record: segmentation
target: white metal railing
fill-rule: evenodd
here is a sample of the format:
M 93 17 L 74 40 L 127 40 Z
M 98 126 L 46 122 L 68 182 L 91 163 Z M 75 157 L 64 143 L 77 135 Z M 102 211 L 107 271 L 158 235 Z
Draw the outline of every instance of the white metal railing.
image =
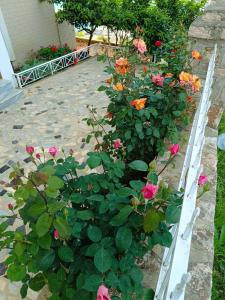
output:
M 60 57 L 44 63 L 33 67 L 21 72 L 13 74 L 15 77 L 17 81 L 19 87 L 21 88 L 29 84 L 34 82 L 47 76 L 52 75 L 59 71 L 77 63 L 78 62 L 86 59 L 91 56 L 94 56 L 99 46 L 98 44 L 94 44 L 89 46 L 70 53 Z
M 191 280 L 191 274 L 188 270 L 189 259 L 193 227 L 197 218 L 200 213 L 200 208 L 196 207 L 196 202 L 198 186 L 198 180 L 201 170 L 201 160 L 204 143 L 205 128 L 208 121 L 207 113 L 211 104 L 210 100 L 215 66 L 215 62 L 217 50 L 217 45 L 215 47 L 209 63 L 207 75 L 203 92 L 194 120 L 190 136 L 179 185 L 179 191 L 182 187 L 184 190 L 184 196 L 180 221 L 178 225 L 174 226 L 171 231 L 173 238 L 173 242 L 170 248 L 165 249 L 158 281 L 156 289 L 155 300 L 184 300 L 185 292 L 186 284 Z

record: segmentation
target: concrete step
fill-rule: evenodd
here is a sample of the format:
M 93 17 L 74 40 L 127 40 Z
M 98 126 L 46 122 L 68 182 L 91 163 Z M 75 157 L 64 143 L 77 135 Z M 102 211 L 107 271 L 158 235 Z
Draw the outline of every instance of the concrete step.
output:
M 23 94 L 23 90 L 19 89 L 12 89 L 12 90 L 8 92 L 8 93 L 4 98 L 0 98 L 0 110 L 2 110 L 17 102 L 21 99 Z
M 1 99 L 5 98 L 10 91 L 13 90 L 13 86 L 11 81 L 7 80 L 0 80 L 0 101 L 1 103 Z

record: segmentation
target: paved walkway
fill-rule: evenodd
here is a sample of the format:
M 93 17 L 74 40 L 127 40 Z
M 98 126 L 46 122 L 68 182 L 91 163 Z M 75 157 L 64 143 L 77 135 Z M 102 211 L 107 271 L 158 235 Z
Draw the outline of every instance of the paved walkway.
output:
M 107 76 L 104 72 L 104 65 L 98 62 L 93 58 L 79 64 L 55 75 L 44 79 L 24 89 L 24 98 L 16 104 L 0 112 L 0 215 L 7 211 L 7 205 L 10 201 L 1 187 L 1 181 L 8 181 L 8 176 L 10 172 L 9 166 L 15 162 L 29 163 L 28 156 L 25 151 L 25 146 L 28 145 L 48 147 L 53 146 L 62 147 L 66 150 L 73 149 L 78 160 L 82 161 L 86 153 L 91 147 L 91 145 L 81 149 L 82 142 L 82 138 L 85 137 L 90 129 L 86 125 L 81 119 L 88 116 L 87 104 L 92 104 L 97 107 L 101 108 L 107 105 L 107 99 L 104 93 L 96 91 L 101 83 Z M 0 300 L 16 300 L 21 299 L 19 293 L 18 285 L 9 283 L 6 279 L 0 277 Z M 38 295 L 30 290 L 28 300 L 33 300 L 37 299 Z M 2 273 L 3 266 L 1 263 L 4 259 L 5 253 L 0 253 L 0 274 Z M 17 227 L 21 224 L 13 224 Z

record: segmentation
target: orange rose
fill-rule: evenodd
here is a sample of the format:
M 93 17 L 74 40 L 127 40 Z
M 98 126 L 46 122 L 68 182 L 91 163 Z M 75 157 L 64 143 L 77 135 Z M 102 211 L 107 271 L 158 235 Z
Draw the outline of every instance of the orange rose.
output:
M 130 102 L 131 107 L 132 106 L 136 106 L 134 107 L 138 110 L 142 110 L 145 106 L 145 104 L 147 100 L 147 98 L 139 98 L 141 99 L 137 99 Z
M 201 56 L 200 52 L 196 51 L 192 51 L 192 58 L 197 60 L 201 60 L 202 58 L 202 54 Z
M 125 75 L 127 72 L 129 67 L 129 63 L 127 58 L 123 58 L 121 57 L 120 59 L 116 60 L 116 65 L 115 63 L 116 70 L 118 74 Z
M 201 81 L 199 77 L 195 75 L 192 76 L 192 81 L 191 85 L 193 93 L 194 92 L 199 92 L 201 88 Z
M 120 83 L 117 83 L 117 84 L 113 86 L 113 88 L 115 91 L 119 91 L 120 92 L 124 90 L 124 86 Z
M 186 83 L 190 82 L 192 78 L 192 75 L 189 73 L 182 71 L 179 76 L 180 81 Z

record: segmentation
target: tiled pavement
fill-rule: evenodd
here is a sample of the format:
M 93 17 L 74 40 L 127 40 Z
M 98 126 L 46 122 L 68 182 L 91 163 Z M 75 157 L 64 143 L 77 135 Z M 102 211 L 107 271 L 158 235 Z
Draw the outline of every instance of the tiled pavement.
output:
M 46 78 L 29 86 L 24 89 L 24 98 L 16 104 L 11 106 L 0 112 L 0 216 L 6 213 L 9 200 L 4 189 L 4 182 L 8 182 L 8 176 L 11 170 L 11 166 L 18 161 L 23 164 L 28 168 L 32 167 L 28 156 L 25 152 L 25 145 L 32 145 L 36 147 L 45 147 L 54 146 L 68 150 L 72 148 L 75 152 L 77 160 L 83 161 L 84 156 L 89 150 L 91 146 L 83 148 L 82 143 L 82 138 L 86 136 L 89 129 L 82 119 L 88 115 L 87 105 L 92 104 L 99 108 L 106 106 L 108 100 L 104 94 L 97 91 L 98 87 L 107 76 L 104 72 L 104 65 L 92 58 L 66 70 L 59 73 L 54 76 Z M 21 299 L 19 293 L 18 285 L 9 283 L 6 278 L 0 278 L 0 300 L 16 300 Z M 30 291 L 27 300 L 37 300 L 38 294 Z M 6 253 L 0 253 L 0 275 L 4 269 L 1 263 Z M 17 227 L 22 224 L 13 224 Z

